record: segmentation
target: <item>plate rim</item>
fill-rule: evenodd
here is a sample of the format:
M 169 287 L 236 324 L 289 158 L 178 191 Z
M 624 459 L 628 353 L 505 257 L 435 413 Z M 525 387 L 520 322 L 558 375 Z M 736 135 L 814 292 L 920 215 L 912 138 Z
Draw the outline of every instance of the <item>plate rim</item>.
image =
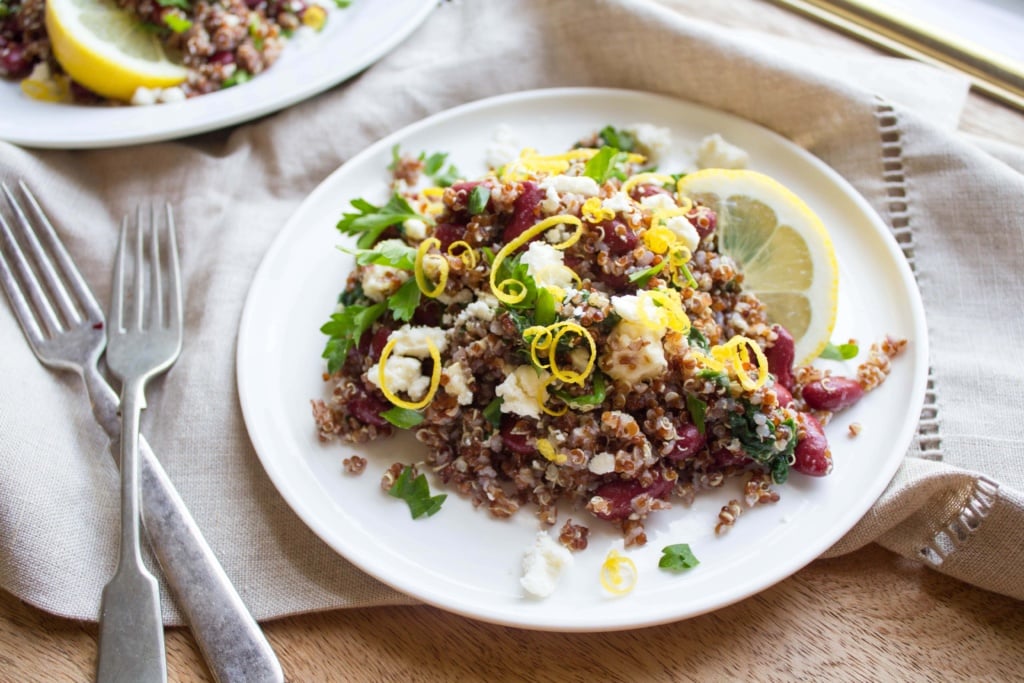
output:
M 439 0 L 403 0 L 416 10 L 400 15 L 402 20 L 389 28 L 382 39 L 337 70 L 290 88 L 284 96 L 265 98 L 247 106 L 214 108 L 226 92 L 215 92 L 179 103 L 156 105 L 177 111 L 192 105 L 204 112 L 197 121 L 185 115 L 175 116 L 161 115 L 161 126 L 152 126 L 146 122 L 145 112 L 153 113 L 152 107 L 118 107 L 110 110 L 124 113 L 130 120 L 142 120 L 143 125 L 126 129 L 119 126 L 117 118 L 89 135 L 77 134 L 75 113 L 94 108 L 78 105 L 37 103 L 41 106 L 64 107 L 63 111 L 56 117 L 55 126 L 41 127 L 32 118 L 33 104 L 27 103 L 31 108 L 19 117 L 0 121 L 0 140 L 29 149 L 50 150 L 100 149 L 125 147 L 185 138 L 229 127 L 278 112 L 322 93 L 362 72 L 389 53 L 414 32 L 438 6 Z M 369 0 L 365 12 L 372 12 L 377 5 Z M 274 72 L 271 67 L 261 78 L 273 78 Z M 0 82 L 0 85 L 16 88 L 18 83 Z M 244 95 L 235 95 L 239 99 L 245 104 Z M 391 6 L 390 13 L 399 16 Z
M 822 160 L 783 136 L 751 120 L 698 103 L 669 95 L 625 88 L 587 87 L 554 87 L 507 93 L 467 102 L 439 112 L 402 128 L 371 144 L 329 174 L 302 202 L 266 250 L 252 280 L 253 284 L 263 276 L 273 257 L 286 246 L 290 227 L 305 207 L 330 190 L 335 176 L 422 130 L 448 120 L 507 103 L 543 99 L 622 97 L 657 99 L 734 119 L 784 143 L 793 152 L 811 164 L 858 206 L 875 227 L 892 260 L 908 298 L 907 303 L 913 315 L 909 327 L 914 330 L 913 371 L 908 419 L 903 421 L 893 443 L 898 444 L 902 457 L 893 456 L 872 480 L 872 487 L 858 498 L 860 505 L 845 510 L 830 528 L 832 532 L 808 546 L 808 550 L 787 565 L 787 569 L 770 579 L 749 581 L 728 599 L 682 614 L 666 613 L 656 617 L 637 620 L 623 619 L 596 625 L 550 622 L 536 623 L 521 619 L 510 619 L 499 610 L 471 610 L 455 606 L 429 591 L 418 591 L 400 578 L 381 574 L 377 566 L 369 566 L 351 553 L 343 553 L 300 513 L 289 484 L 278 480 L 261 451 L 262 439 L 250 430 L 251 408 L 246 409 L 248 374 L 243 369 L 250 343 L 243 333 L 253 315 L 254 288 L 250 287 L 238 327 L 236 361 L 237 388 L 248 435 L 262 465 L 278 491 L 305 524 L 339 556 L 383 583 L 407 595 L 444 610 L 481 621 L 524 629 L 560 632 L 603 632 L 653 626 L 687 619 L 728 606 L 765 590 L 799 571 L 817 558 L 856 525 L 883 493 L 904 461 L 917 429 L 926 390 L 929 340 L 923 300 L 914 274 L 890 228 L 868 201 L 853 185 Z

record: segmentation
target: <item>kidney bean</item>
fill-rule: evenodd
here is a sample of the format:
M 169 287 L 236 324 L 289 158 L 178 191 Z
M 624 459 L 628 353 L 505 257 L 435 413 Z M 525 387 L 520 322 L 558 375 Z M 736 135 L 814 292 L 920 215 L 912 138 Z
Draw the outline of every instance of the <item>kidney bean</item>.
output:
M 503 232 L 502 239 L 506 244 L 513 240 L 536 223 L 535 209 L 544 197 L 544 193 L 536 183 L 526 180 L 522 185 L 522 191 L 513 204 L 513 216 Z
M 672 491 L 673 483 L 658 477 L 652 485 L 645 488 L 636 480 L 619 480 L 608 482 L 599 486 L 594 494 L 609 501 L 609 509 L 605 512 L 595 512 L 596 516 L 606 520 L 626 519 L 632 512 L 632 501 L 636 496 L 646 493 L 653 497 L 663 499 Z
M 235 63 L 235 56 L 232 50 L 223 50 L 214 53 L 208 60 L 210 63 L 224 65 Z
M 434 327 L 441 325 L 444 309 L 444 305 L 439 302 L 435 299 L 427 299 L 421 302 L 414 311 L 412 319 L 412 323 L 418 325 L 424 325 Z
M 668 195 L 673 194 L 668 190 L 660 185 L 652 184 L 642 184 L 635 187 L 630 193 L 632 197 L 638 201 L 646 197 L 660 194 L 664 194 Z
M 749 456 L 742 452 L 734 453 L 724 448 L 722 449 L 717 449 L 711 454 L 716 463 L 719 467 L 744 466 L 748 464 L 751 460 Z
M 372 361 L 379 361 L 390 335 L 393 330 L 386 326 L 382 326 L 375 331 L 372 336 L 369 347 L 369 356 Z
M 855 380 L 847 377 L 835 376 L 829 376 L 809 383 L 802 388 L 802 397 L 810 409 L 836 411 L 853 405 L 863 397 L 864 391 L 861 385 Z
M 27 58 L 23 47 L 16 44 L 11 44 L 0 50 L 0 73 L 12 78 L 20 78 L 28 75 L 31 70 L 31 61 Z
M 772 328 L 778 336 L 773 345 L 764 350 L 768 365 L 769 372 L 774 375 L 777 383 L 792 391 L 793 387 L 793 377 L 792 373 L 795 356 L 795 343 L 791 334 L 783 326 L 775 324 Z
M 608 247 L 609 253 L 615 256 L 619 256 L 631 252 L 636 246 L 638 242 L 637 233 L 622 221 L 617 219 L 612 219 L 600 223 L 599 226 L 603 231 L 603 241 Z
M 453 242 L 464 239 L 466 232 L 466 226 L 453 223 L 441 223 L 435 226 L 433 233 L 433 237 L 437 238 L 441 244 L 441 249 L 446 250 Z
M 788 407 L 793 403 L 793 397 L 789 389 L 779 383 L 776 383 L 773 388 L 776 394 L 779 406 Z
M 800 413 L 800 420 L 803 434 L 799 439 L 794 453 L 795 459 L 792 468 L 798 472 L 811 476 L 826 476 L 832 469 L 832 459 L 826 436 L 820 423 L 814 416 L 806 413 Z
M 507 415 L 503 415 L 501 423 L 500 430 L 503 445 L 506 449 L 514 453 L 522 455 L 531 455 L 537 452 L 536 445 L 533 439 L 531 439 L 528 433 L 520 433 L 515 430 L 517 420 Z
M 350 400 L 348 407 L 350 414 L 364 424 L 380 427 L 384 427 L 390 423 L 380 414 L 390 409 L 390 405 L 375 396 L 366 393 L 362 393 Z
M 701 239 L 703 239 L 713 232 L 717 225 L 717 216 L 715 212 L 706 206 L 698 205 L 686 214 L 686 218 L 695 228 Z
M 685 423 L 676 427 L 677 439 L 672 450 L 665 457 L 674 462 L 678 462 L 693 456 L 706 446 L 706 435 L 701 433 L 693 423 Z

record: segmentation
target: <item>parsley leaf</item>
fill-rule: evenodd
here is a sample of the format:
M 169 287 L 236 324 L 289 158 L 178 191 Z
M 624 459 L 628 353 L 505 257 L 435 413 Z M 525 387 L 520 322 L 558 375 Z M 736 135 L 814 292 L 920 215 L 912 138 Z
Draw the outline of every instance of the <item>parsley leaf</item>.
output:
M 353 0 L 334 0 L 336 6 L 340 9 L 345 9 L 351 6 Z
M 432 222 L 428 219 L 416 213 L 404 198 L 395 192 L 385 206 L 376 206 L 361 198 L 352 200 L 351 204 L 358 212 L 344 213 L 342 218 L 337 225 L 337 229 L 344 234 L 355 235 L 360 235 L 356 246 L 365 249 L 371 247 L 377 240 L 381 233 L 389 227 L 403 222 L 410 219 L 415 219 Z
M 562 390 L 557 390 L 552 392 L 561 400 L 571 407 L 576 408 L 601 405 L 604 401 L 606 397 L 606 383 L 603 373 L 594 371 L 593 376 L 593 384 L 591 393 L 578 396 L 573 396 Z
M 693 554 L 688 544 L 673 544 L 662 549 L 662 556 L 659 561 L 658 567 L 672 571 L 679 572 L 695 567 L 700 564 L 699 560 Z
M 555 301 L 554 296 L 548 288 L 544 287 L 537 288 L 537 295 L 535 309 L 535 320 L 536 324 L 546 326 L 552 324 L 556 320 Z
M 367 265 L 372 264 L 389 266 L 403 270 L 412 271 L 415 266 L 416 250 L 406 244 L 390 240 L 381 243 L 370 249 L 349 250 L 342 246 L 341 250 L 354 255 L 358 265 Z
M 504 399 L 500 397 L 496 397 L 482 410 L 485 419 L 495 427 L 499 427 L 501 422 L 501 413 L 500 409 Z
M 157 4 L 162 7 L 176 7 L 185 10 L 191 9 L 191 2 L 188 0 L 157 0 Z
M 607 146 L 613 147 L 626 152 L 631 152 L 635 150 L 636 144 L 636 140 L 634 136 L 625 130 L 617 129 L 611 125 L 607 125 L 599 132 L 599 136 Z
M 625 181 L 626 176 L 622 167 L 627 160 L 628 155 L 613 147 L 605 146 L 600 149 L 586 164 L 583 171 L 584 175 L 592 178 L 601 185 L 610 178 L 615 177 Z
M 420 302 L 421 292 L 414 278 L 411 278 L 400 286 L 398 290 L 387 299 L 387 306 L 396 320 L 407 322 L 411 320 Z
M 424 174 L 431 178 L 436 185 L 440 187 L 449 187 L 460 178 L 459 172 L 453 164 L 449 164 L 446 170 L 443 168 L 448 156 L 448 153 L 438 152 L 426 157 L 421 153 L 420 158 L 424 160 Z
M 706 354 L 710 352 L 710 344 L 708 340 L 698 328 L 691 326 L 688 336 L 688 341 L 691 346 L 695 346 Z
M 468 210 L 471 215 L 478 215 L 485 210 L 490 197 L 490 189 L 485 185 L 478 185 L 473 188 L 468 201 Z
M 382 417 L 395 426 L 401 429 L 409 429 L 418 425 L 423 422 L 424 417 L 421 412 L 397 406 L 395 406 L 381 413 Z
M 686 398 L 686 405 L 692 421 L 701 435 L 705 433 L 705 416 L 707 407 L 707 403 L 703 400 L 687 393 Z
M 166 13 L 163 17 L 163 23 L 175 33 L 183 33 L 192 27 L 192 22 L 191 21 L 173 13 Z
M 630 274 L 628 278 L 630 282 L 636 283 L 640 287 L 645 287 L 650 279 L 650 278 L 659 273 L 666 267 L 668 260 L 664 258 L 660 263 L 640 271 Z
M 350 350 L 357 345 L 361 337 L 386 310 L 386 304 L 382 302 L 369 306 L 361 306 L 355 305 L 347 306 L 341 311 L 333 314 L 328 322 L 321 327 L 320 331 L 330 337 L 321 356 L 328 361 L 328 374 L 334 374 L 343 366 Z
M 244 69 L 236 69 L 233 74 L 222 82 L 222 88 L 227 88 L 242 84 L 249 81 L 252 77 L 250 73 Z
M 416 477 L 412 478 L 413 467 L 406 465 L 388 492 L 391 496 L 405 500 L 408 505 L 413 519 L 417 519 L 423 515 L 431 516 L 440 510 L 442 504 L 447 498 L 446 494 L 431 496 L 428 483 L 424 474 L 420 474 Z
M 849 360 L 857 356 L 859 349 L 857 345 L 851 343 L 836 345 L 829 342 L 819 356 L 824 359 L 839 360 Z

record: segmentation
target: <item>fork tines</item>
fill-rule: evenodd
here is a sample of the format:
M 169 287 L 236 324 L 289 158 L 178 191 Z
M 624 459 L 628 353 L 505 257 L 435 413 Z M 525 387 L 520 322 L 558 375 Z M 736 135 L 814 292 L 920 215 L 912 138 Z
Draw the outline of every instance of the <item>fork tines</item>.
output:
M 137 207 L 134 230 L 130 231 L 129 216 L 124 217 L 116 256 L 110 313 L 110 323 L 116 330 L 135 329 L 164 329 L 178 326 L 181 318 L 180 273 L 173 212 L 170 204 L 164 204 L 166 231 L 166 249 L 162 251 L 157 207 L 148 207 L 148 221 L 144 217 L 143 206 Z M 126 258 L 129 244 L 134 251 L 134 258 Z M 148 258 L 144 258 L 147 240 L 149 253 Z M 125 287 L 126 278 L 131 282 L 131 287 Z M 149 298 L 148 306 L 145 299 L 147 291 Z
M 19 180 L 18 187 L 24 200 L 20 201 L 5 183 L 0 182 L 0 189 L 5 197 L 10 219 L 0 210 L 0 232 L 2 236 L 0 247 L 0 280 L 21 325 L 30 339 L 40 340 L 52 337 L 63 331 L 89 323 L 102 328 L 104 319 L 102 311 L 36 199 L 24 182 Z

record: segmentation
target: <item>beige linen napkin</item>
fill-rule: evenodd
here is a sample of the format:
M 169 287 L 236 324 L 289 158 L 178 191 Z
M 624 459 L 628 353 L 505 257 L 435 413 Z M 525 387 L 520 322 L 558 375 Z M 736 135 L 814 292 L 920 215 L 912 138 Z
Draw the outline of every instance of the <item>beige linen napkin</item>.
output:
M 99 151 L 33 151 L 0 143 L 0 179 L 24 178 L 36 191 L 100 299 L 106 301 L 118 218 L 142 200 L 170 199 L 177 205 L 188 308 L 185 351 L 168 377 L 151 384 L 144 431 L 247 605 L 258 619 L 323 609 L 408 602 L 408 598 L 366 576 L 329 549 L 293 514 L 266 477 L 247 437 L 239 408 L 234 371 L 235 335 L 248 285 L 265 250 L 305 196 L 330 172 L 376 139 L 453 105 L 500 93 L 550 86 L 601 85 L 663 92 L 737 114 L 777 131 L 822 158 L 855 185 L 893 227 L 919 279 L 930 324 L 933 376 L 921 430 L 900 472 L 872 510 L 830 553 L 848 552 L 873 541 L 976 585 L 1024 599 L 1024 465 L 1020 413 L 1024 372 L 1012 353 L 1022 333 L 1024 239 L 1017 207 L 1024 192 L 1024 175 L 951 132 L 965 98 L 966 82 L 911 62 L 830 54 L 761 34 L 731 31 L 702 19 L 709 11 L 701 0 L 681 0 L 670 5 L 617 1 L 474 0 L 442 3 L 421 29 L 368 71 L 331 92 L 254 123 L 177 142 Z M 94 424 L 79 380 L 45 369 L 34 359 L 4 299 L 0 314 L 0 586 L 46 611 L 83 619 L 96 618 L 100 591 L 115 565 L 116 477 L 106 439 Z M 180 623 L 180 614 L 166 597 L 167 623 Z M 779 11 L 748 0 L 737 11 Z M 1012 147 L 1003 158 L 1022 158 Z

